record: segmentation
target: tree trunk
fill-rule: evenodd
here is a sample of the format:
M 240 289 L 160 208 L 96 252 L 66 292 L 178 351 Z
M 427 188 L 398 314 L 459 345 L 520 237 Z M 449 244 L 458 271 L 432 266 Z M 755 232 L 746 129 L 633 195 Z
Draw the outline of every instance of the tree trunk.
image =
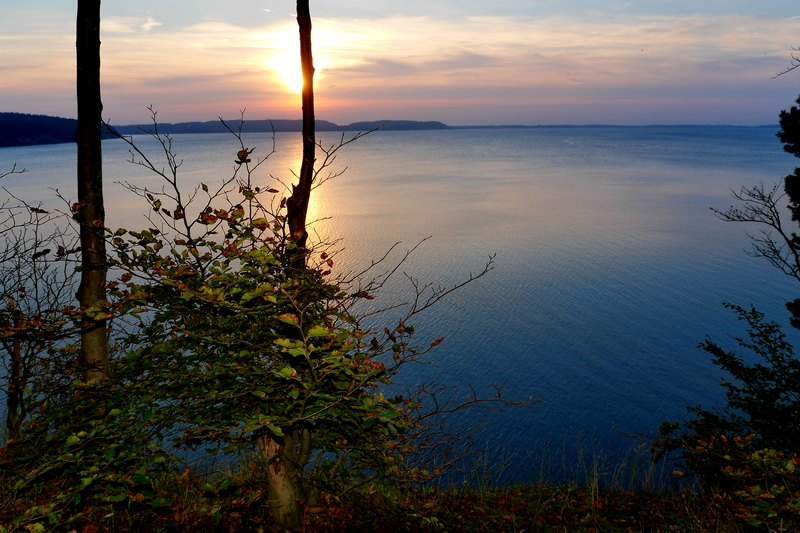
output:
M 313 182 L 316 144 L 315 133 L 314 101 L 313 82 L 314 71 L 311 40 L 311 31 L 312 27 L 308 0 L 297 0 L 297 16 L 300 38 L 300 55 L 303 78 L 302 101 L 303 139 L 303 154 L 301 167 L 297 184 L 293 186 L 291 195 L 287 200 L 287 216 L 291 238 L 295 241 L 299 249 L 298 256 L 292 259 L 293 266 L 305 266 L 305 256 L 302 252 L 306 245 L 307 238 L 306 221 L 309 202 Z
M 8 386 L 6 406 L 7 413 L 6 420 L 6 428 L 9 440 L 19 440 L 21 435 L 20 431 L 23 416 L 22 407 L 22 397 L 25 386 L 25 380 L 23 375 L 22 342 L 18 333 L 11 340 L 10 347 L 11 363 L 8 369 Z M 21 319 L 21 312 L 16 308 L 16 304 L 13 298 L 9 298 L 9 308 L 11 312 L 14 329 L 18 331 Z
M 268 487 L 268 496 L 274 521 L 279 526 L 286 529 L 295 529 L 301 527 L 302 517 L 299 502 L 302 496 L 297 477 L 296 450 L 293 436 L 289 433 L 282 438 L 273 437 L 265 434 L 259 439 L 259 445 L 262 456 L 267 463 Z
M 298 249 L 287 256 L 286 265 L 291 268 L 302 269 L 306 267 L 305 247 L 307 242 L 306 220 L 314 175 L 315 151 L 316 146 L 313 83 L 314 70 L 311 43 L 311 20 L 308 0 L 297 0 L 297 16 L 300 38 L 300 55 L 303 78 L 302 101 L 303 133 L 303 156 L 298 182 L 292 188 L 292 193 L 287 200 L 287 214 L 290 236 Z M 268 493 L 274 521 L 278 526 L 288 529 L 299 529 L 302 523 L 302 513 L 298 500 L 304 498 L 300 477 L 310 454 L 311 440 L 309 429 L 301 431 L 288 432 L 279 438 L 264 434 L 259 440 L 260 450 L 268 466 Z M 302 446 L 298 458 L 298 438 Z
M 100 0 L 78 0 L 78 7 L 76 28 L 78 125 L 75 137 L 78 149 L 77 168 L 78 194 L 78 205 L 74 217 L 80 223 L 81 264 L 81 279 L 77 297 L 82 308 L 89 308 L 105 300 L 107 267 L 104 234 L 105 220 L 102 181 L 102 153 L 101 140 L 102 106 L 100 88 Z M 85 378 L 87 382 L 100 379 L 108 375 L 108 345 L 106 321 L 87 319 L 81 326 L 81 364 L 86 365 Z

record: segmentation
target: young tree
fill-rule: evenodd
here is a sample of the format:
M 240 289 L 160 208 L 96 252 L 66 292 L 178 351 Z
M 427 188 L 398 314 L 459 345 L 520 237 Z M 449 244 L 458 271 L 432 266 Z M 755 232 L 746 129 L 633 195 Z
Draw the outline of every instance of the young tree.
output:
M 296 9 L 300 43 L 300 58 L 303 81 L 302 94 L 302 161 L 297 183 L 292 186 L 292 193 L 286 200 L 287 215 L 290 237 L 297 245 L 296 251 L 289 258 L 288 267 L 306 269 L 306 249 L 308 236 L 306 221 L 314 175 L 316 140 L 315 134 L 314 91 L 313 81 L 314 71 L 311 38 L 312 25 L 308 0 L 297 0 Z M 269 474 L 269 492 L 276 522 L 284 527 L 292 528 L 300 526 L 301 518 L 296 501 L 301 495 L 297 480 L 297 465 L 305 463 L 301 458 L 310 452 L 310 428 L 306 428 L 281 435 L 264 431 L 259 441 L 261 451 L 268 464 Z
M 293 185 L 291 195 L 287 200 L 287 214 L 290 234 L 300 250 L 305 247 L 308 235 L 306 225 L 307 213 L 313 184 L 316 142 L 315 132 L 314 89 L 313 83 L 314 71 L 311 38 L 312 25 L 308 0 L 297 0 L 297 17 L 300 41 L 300 58 L 303 81 L 302 94 L 302 163 L 298 178 L 298 183 Z M 303 254 L 293 259 L 294 266 L 301 266 Z
M 76 31 L 78 125 L 75 137 L 78 150 L 77 176 L 78 184 L 78 202 L 73 206 L 74 218 L 80 224 L 81 266 L 81 281 L 76 295 L 83 310 L 91 310 L 102 306 L 106 298 L 107 261 L 104 231 L 105 227 L 102 175 L 102 105 L 100 87 L 100 0 L 78 0 Z M 109 353 L 106 320 L 102 318 L 97 320 L 88 317 L 81 323 L 81 364 L 85 366 L 85 381 L 93 381 L 108 376 L 108 357 Z
M 32 392 L 33 382 L 42 375 L 42 368 L 52 363 L 48 358 L 47 351 L 57 339 L 62 338 L 71 329 L 61 310 L 72 301 L 75 288 L 74 265 L 63 260 L 76 246 L 69 228 L 65 228 L 64 216 L 22 202 L 12 203 L 15 198 L 0 206 L 0 370 L 0 391 L 5 392 L 6 435 L 10 441 L 18 441 L 21 437 L 22 424 L 31 412 L 33 404 L 39 399 Z

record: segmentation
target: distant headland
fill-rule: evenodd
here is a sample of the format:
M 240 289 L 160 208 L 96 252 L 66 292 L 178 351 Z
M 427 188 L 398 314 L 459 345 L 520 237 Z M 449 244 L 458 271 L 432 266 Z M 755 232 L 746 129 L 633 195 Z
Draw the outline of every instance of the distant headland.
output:
M 74 135 L 78 120 L 44 115 L 4 112 L 0 112 L 0 147 L 6 147 L 66 143 L 74 141 Z M 533 128 L 553 128 L 634 127 L 638 126 L 589 125 L 496 125 L 450 126 L 438 121 L 388 120 L 355 122 L 347 125 L 339 125 L 325 120 L 316 120 L 316 130 L 321 132 L 344 131 L 366 131 L 381 127 L 382 131 L 480 129 L 518 128 L 522 129 Z M 227 131 L 221 120 L 202 122 L 158 123 L 159 132 L 167 134 L 211 133 L 223 133 Z M 302 132 L 302 120 L 277 119 L 275 120 L 245 120 L 242 126 L 242 132 L 248 133 L 261 132 Z M 107 132 L 104 138 L 113 138 L 117 135 L 135 135 L 152 128 L 152 123 L 133 125 L 111 125 L 115 133 Z M 230 125 L 238 128 L 238 122 L 230 120 Z M 681 125 L 681 127 L 704 127 L 692 125 Z M 775 127 L 774 125 L 748 127 Z
M 0 112 L 0 147 L 7 147 L 52 144 L 74 142 L 74 137 L 77 126 L 77 120 L 73 119 L 44 115 L 4 112 Z M 116 136 L 110 133 L 106 133 L 104 138 L 111 138 Z
M 0 147 L 23 146 L 73 142 L 78 120 L 51 116 L 5 112 L 0 114 Z M 381 121 L 365 121 L 342 125 L 322 120 L 316 120 L 316 131 L 366 131 L 380 127 L 384 130 L 427 130 L 448 129 L 452 127 L 440 122 L 432 121 L 389 120 Z M 159 132 L 167 134 L 208 133 L 223 133 L 227 131 L 220 120 L 204 122 L 158 123 Z M 278 120 L 246 120 L 243 124 L 242 131 L 246 133 L 259 132 L 302 132 L 302 120 Z M 151 129 L 153 124 L 139 124 L 135 125 L 112 125 L 113 130 L 121 135 L 141 134 L 145 130 Z M 238 124 L 231 120 L 230 125 L 237 128 Z M 115 134 L 107 133 L 107 138 L 112 138 Z

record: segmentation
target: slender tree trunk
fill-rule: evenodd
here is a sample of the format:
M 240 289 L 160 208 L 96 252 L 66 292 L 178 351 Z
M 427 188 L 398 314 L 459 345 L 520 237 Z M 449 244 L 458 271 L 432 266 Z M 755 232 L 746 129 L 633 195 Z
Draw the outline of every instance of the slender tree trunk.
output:
M 308 0 L 297 0 L 297 16 L 300 38 L 300 55 L 303 78 L 302 101 L 303 133 L 303 154 L 301 167 L 297 184 L 293 185 L 292 194 L 287 201 L 287 215 L 291 237 L 297 244 L 300 249 L 305 247 L 307 239 L 306 220 L 311 191 L 313 182 L 316 144 L 315 133 L 314 98 L 313 81 L 314 71 L 311 40 L 311 33 L 312 27 Z M 294 266 L 298 266 L 299 260 L 293 260 Z M 301 252 L 302 266 L 305 258 Z
M 75 137 L 78 150 L 77 166 L 78 202 L 75 218 L 80 223 L 80 239 L 82 254 L 81 279 L 77 297 L 82 308 L 89 308 L 105 300 L 107 267 L 104 234 L 105 220 L 102 181 L 102 156 L 101 137 L 102 107 L 100 87 L 100 0 L 78 0 L 78 7 L 76 28 L 78 125 Z M 82 325 L 81 338 L 81 363 L 86 365 L 85 378 L 86 382 L 104 378 L 108 373 L 108 342 L 105 320 L 88 320 Z
M 22 420 L 22 396 L 25 385 L 25 380 L 23 374 L 22 347 L 21 339 L 16 335 L 12 338 L 10 346 L 11 363 L 8 369 L 8 386 L 6 408 L 7 412 L 6 425 L 9 440 L 18 440 L 20 436 L 20 431 Z M 13 298 L 9 298 L 9 308 L 11 312 L 14 329 L 18 330 L 21 318 L 21 312 L 17 309 Z
M 303 78 L 302 101 L 303 131 L 303 154 L 298 183 L 293 186 L 291 195 L 287 200 L 287 215 L 290 237 L 299 248 L 287 257 L 287 267 L 301 269 L 306 267 L 305 248 L 307 241 L 306 219 L 314 175 L 315 151 L 316 146 L 315 131 L 313 80 L 314 71 L 311 42 L 311 20 L 308 0 L 297 0 L 297 16 L 300 38 L 300 55 Z M 304 498 L 301 482 L 299 478 L 310 454 L 311 440 L 310 431 L 304 430 L 299 432 L 288 432 L 280 438 L 263 435 L 259 440 L 260 450 L 268 466 L 268 493 L 274 520 L 278 526 L 288 529 L 300 528 L 302 521 L 302 512 L 298 500 Z M 297 448 L 298 442 L 301 446 L 299 457 Z

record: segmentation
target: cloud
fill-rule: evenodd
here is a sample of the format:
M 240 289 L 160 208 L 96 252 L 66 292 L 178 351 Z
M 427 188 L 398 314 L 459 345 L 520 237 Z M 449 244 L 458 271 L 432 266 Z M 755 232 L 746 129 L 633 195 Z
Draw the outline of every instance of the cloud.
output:
M 593 13 L 545 17 L 511 16 L 436 18 L 429 16 L 398 16 L 368 19 L 348 18 L 316 18 L 313 36 L 319 105 L 322 112 L 348 115 L 358 121 L 363 109 L 421 109 L 428 105 L 432 114 L 420 118 L 436 119 L 436 110 L 458 106 L 479 109 L 555 106 L 565 113 L 575 102 L 617 102 L 613 95 L 645 95 L 634 100 L 645 106 L 646 95 L 668 93 L 674 97 L 652 97 L 671 106 L 700 87 L 748 87 L 751 93 L 771 82 L 770 77 L 787 65 L 791 44 L 796 45 L 800 18 L 769 18 L 750 15 L 649 15 Z M 183 27 L 168 27 L 148 16 L 103 19 L 103 82 L 109 103 L 142 109 L 149 103 L 190 101 L 203 103 L 204 108 L 241 99 L 240 108 L 291 109 L 298 97 L 284 91 L 270 60 L 277 54 L 298 53 L 297 28 L 291 17 L 259 28 L 247 28 L 213 18 Z M 74 36 L 60 17 L 52 17 L 52 33 L 0 36 L 2 67 L 16 72 L 0 81 L 6 99 L 20 98 L 35 85 L 37 90 L 68 86 L 74 78 Z
M 153 19 L 149 17 L 148 16 L 147 22 L 144 23 L 140 25 L 140 28 L 145 32 L 149 32 L 153 27 L 162 26 L 162 23 L 158 22 Z

